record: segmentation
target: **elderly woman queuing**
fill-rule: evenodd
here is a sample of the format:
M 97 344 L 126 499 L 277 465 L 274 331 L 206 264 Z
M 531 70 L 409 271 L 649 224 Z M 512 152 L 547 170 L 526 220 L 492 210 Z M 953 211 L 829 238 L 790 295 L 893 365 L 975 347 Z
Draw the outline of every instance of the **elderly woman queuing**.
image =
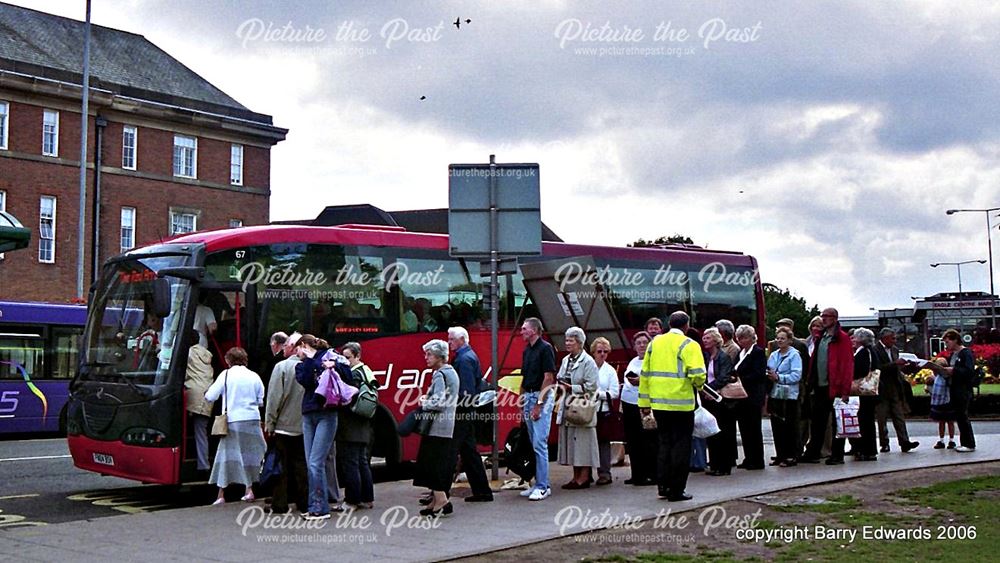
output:
M 337 447 L 337 463 L 342 472 L 345 489 L 344 499 L 347 504 L 358 509 L 373 508 L 374 502 L 374 492 L 372 475 L 368 455 L 368 445 L 372 437 L 372 419 L 354 413 L 351 409 L 343 409 L 339 414 L 338 428 L 336 437 Z M 349 361 L 351 379 L 345 380 L 346 384 L 359 389 L 369 385 L 376 385 L 371 369 L 361 361 L 361 345 L 356 342 L 348 342 L 341 347 L 342 355 Z
M 926 364 L 940 377 L 947 378 L 951 409 L 960 434 L 960 446 L 954 450 L 963 453 L 975 451 L 976 445 L 973 429 L 969 419 L 968 412 L 973 390 L 972 385 L 975 370 L 974 357 L 971 350 L 963 346 L 960 333 L 954 329 L 948 329 L 943 335 L 943 340 L 947 349 L 950 353 L 948 366 L 942 367 L 932 363 Z
M 622 431 L 617 426 L 622 423 L 618 416 L 620 407 L 618 399 L 620 388 L 617 372 L 607 359 L 611 351 L 611 344 L 605 337 L 597 337 L 591 345 L 591 353 L 598 369 L 597 395 L 599 402 L 598 415 L 598 443 L 600 464 L 598 468 L 598 478 L 595 485 L 601 486 L 612 483 L 611 464 L 611 447 L 612 435 Z
M 748 397 L 737 402 L 736 415 L 745 459 L 736 467 L 749 470 L 757 470 L 764 469 L 764 461 L 762 427 L 762 410 L 764 406 L 766 394 L 766 358 L 763 350 L 757 343 L 756 329 L 748 325 L 741 325 L 736 329 L 735 338 L 740 347 L 740 355 L 734 369 L 735 376 L 741 383 Z
M 631 471 L 631 478 L 624 480 L 625 484 L 640 486 L 651 486 L 656 484 L 658 448 L 658 437 L 656 429 L 644 429 L 638 405 L 639 393 L 639 377 L 647 347 L 652 338 L 646 331 L 641 331 L 632 336 L 633 348 L 636 355 L 626 367 L 621 394 L 621 402 L 626 445 Z
M 420 515 L 431 517 L 451 514 L 454 508 L 446 495 L 450 489 L 456 464 L 457 454 L 453 447 L 455 416 L 460 383 L 458 374 L 448 362 L 449 347 L 447 342 L 435 338 L 422 346 L 427 367 L 434 371 L 428 392 L 420 398 L 421 409 L 432 416 L 430 428 L 421 438 L 416 464 L 415 486 L 430 488 L 432 497 L 426 507 L 420 511 Z
M 775 444 L 776 456 L 771 465 L 786 467 L 794 466 L 801 451 L 799 444 L 799 404 L 800 382 L 802 374 L 802 358 L 798 351 L 792 348 L 794 336 L 791 330 L 784 328 L 779 328 L 776 334 L 775 342 L 777 349 L 772 352 L 767 362 L 767 378 L 773 383 L 768 402 L 771 426 Z
M 222 411 L 226 416 L 228 427 L 218 446 L 209 482 L 218 486 L 218 495 L 214 505 L 224 504 L 224 489 L 235 482 L 244 486 L 243 502 L 251 502 L 255 500 L 251 485 L 258 480 L 266 446 L 260 423 L 260 407 L 264 405 L 264 387 L 259 375 L 245 367 L 249 358 L 243 348 L 233 347 L 225 353 L 225 361 L 230 367 L 222 372 L 204 395 L 206 401 L 213 402 L 222 397 Z
M 735 462 L 732 452 L 736 451 L 736 422 L 734 410 L 735 402 L 727 400 L 716 402 L 707 395 L 702 395 L 702 404 L 715 416 L 720 428 L 720 433 L 707 439 L 709 458 L 708 475 L 715 476 L 730 475 Z M 707 374 L 706 385 L 717 392 L 731 382 L 733 363 L 729 355 L 722 349 L 723 339 L 718 329 L 713 327 L 705 330 L 701 337 Z
M 597 420 L 597 409 L 593 407 L 591 416 L 586 420 L 572 420 L 567 416 L 574 404 L 581 405 L 595 402 L 595 395 L 598 385 L 598 368 L 594 360 L 585 350 L 586 337 L 584 331 L 577 327 L 570 327 L 565 334 L 565 344 L 567 355 L 563 358 L 556 378 L 561 394 L 561 407 L 557 420 L 559 426 L 558 461 L 561 465 L 573 465 L 573 479 L 561 486 L 568 490 L 589 488 L 592 478 L 592 469 L 600 465 L 596 428 Z

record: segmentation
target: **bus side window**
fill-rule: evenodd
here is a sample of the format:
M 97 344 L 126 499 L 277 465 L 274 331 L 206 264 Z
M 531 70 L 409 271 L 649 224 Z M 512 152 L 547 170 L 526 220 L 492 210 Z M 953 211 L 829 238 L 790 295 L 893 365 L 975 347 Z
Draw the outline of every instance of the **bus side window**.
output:
M 53 348 L 49 351 L 52 370 L 51 377 L 55 379 L 70 379 L 75 375 L 79 354 L 79 340 L 82 333 L 82 328 L 72 328 L 54 327 L 52 331 Z

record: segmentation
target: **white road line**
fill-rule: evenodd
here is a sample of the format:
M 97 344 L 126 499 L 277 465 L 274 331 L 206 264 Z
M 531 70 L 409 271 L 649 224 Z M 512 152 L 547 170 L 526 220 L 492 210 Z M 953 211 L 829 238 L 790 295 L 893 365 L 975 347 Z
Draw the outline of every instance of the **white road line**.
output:
M 31 498 L 41 496 L 38 494 L 24 494 L 20 495 L 0 496 L 0 500 L 7 500 L 25 498 Z
M 70 458 L 71 456 L 69 453 L 64 455 L 44 456 L 25 457 L 15 458 L 10 458 L 0 459 L 0 462 L 19 461 L 37 460 L 54 459 Z

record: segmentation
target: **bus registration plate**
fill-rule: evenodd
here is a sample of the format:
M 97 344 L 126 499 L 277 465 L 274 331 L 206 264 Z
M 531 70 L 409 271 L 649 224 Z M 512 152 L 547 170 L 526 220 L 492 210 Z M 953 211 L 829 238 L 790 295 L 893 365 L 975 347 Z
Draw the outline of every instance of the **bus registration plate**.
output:
M 114 466 L 114 460 L 112 455 L 99 453 L 93 453 L 93 458 L 94 462 L 100 464 L 110 466 Z

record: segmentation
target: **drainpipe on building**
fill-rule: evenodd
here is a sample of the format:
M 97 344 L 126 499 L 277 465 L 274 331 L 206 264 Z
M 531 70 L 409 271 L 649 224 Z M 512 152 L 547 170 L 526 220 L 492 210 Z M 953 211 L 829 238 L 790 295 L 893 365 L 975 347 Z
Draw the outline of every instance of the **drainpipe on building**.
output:
M 84 288 L 85 252 L 86 229 L 85 225 L 86 215 L 86 177 L 87 155 L 87 129 L 89 118 L 88 106 L 89 102 L 90 63 L 91 7 L 91 0 L 86 1 L 86 12 L 83 65 L 82 92 L 81 127 L 79 189 L 78 240 L 78 262 L 79 269 L 77 273 L 76 298 L 82 301 L 87 295 Z
M 98 114 L 95 118 L 95 145 L 94 168 L 94 194 L 92 215 L 93 223 L 91 248 L 93 260 L 91 282 L 96 282 L 100 273 L 100 254 L 101 196 L 101 172 L 103 149 L 103 136 L 104 130 L 108 123 L 106 119 Z

